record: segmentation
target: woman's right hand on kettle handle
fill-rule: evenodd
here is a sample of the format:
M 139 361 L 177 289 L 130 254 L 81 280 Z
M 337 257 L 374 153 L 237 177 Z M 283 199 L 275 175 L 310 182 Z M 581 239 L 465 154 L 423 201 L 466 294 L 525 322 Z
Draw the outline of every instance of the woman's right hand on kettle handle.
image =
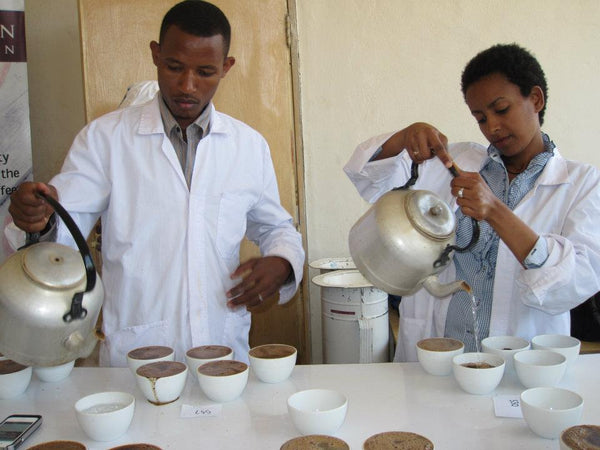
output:
M 13 219 L 14 224 L 19 228 L 28 233 L 36 233 L 44 230 L 54 210 L 38 193 L 42 193 L 55 199 L 58 200 L 58 194 L 55 188 L 51 185 L 39 182 L 25 182 L 20 185 L 16 191 L 12 193 L 10 199 L 9 212 Z

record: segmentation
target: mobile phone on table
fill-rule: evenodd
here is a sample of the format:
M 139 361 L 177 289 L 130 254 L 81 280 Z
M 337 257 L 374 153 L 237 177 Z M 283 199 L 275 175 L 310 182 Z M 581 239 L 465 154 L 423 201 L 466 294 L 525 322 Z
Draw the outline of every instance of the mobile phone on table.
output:
M 17 415 L 11 415 L 4 419 L 0 424 L 0 449 L 9 450 L 17 449 L 42 423 L 42 415 Z

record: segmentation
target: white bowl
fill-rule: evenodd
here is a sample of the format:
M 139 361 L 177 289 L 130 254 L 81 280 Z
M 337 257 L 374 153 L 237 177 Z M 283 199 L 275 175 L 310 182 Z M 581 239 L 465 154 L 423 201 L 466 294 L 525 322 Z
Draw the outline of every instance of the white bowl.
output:
M 76 416 L 79 424 L 87 436 L 92 439 L 98 441 L 110 441 L 118 438 L 126 432 L 130 424 L 134 414 L 135 404 L 135 399 L 133 395 L 123 392 L 102 392 L 83 397 L 75 403 Z
M 565 389 L 550 387 L 539 387 L 526 390 L 521 393 L 521 407 L 524 419 L 532 431 L 543 438 L 552 439 L 557 439 L 562 431 L 578 423 L 581 419 L 583 407 L 583 398 L 576 393 Z
M 198 367 L 205 363 L 220 360 L 232 360 L 234 355 L 233 351 L 229 346 L 215 345 L 203 345 L 205 346 L 200 346 L 189 349 L 186 353 L 186 360 L 190 374 L 196 374 Z
M 566 369 L 566 358 L 562 354 L 547 350 L 525 350 L 514 355 L 514 364 L 518 379 L 526 388 L 541 387 L 543 386 L 548 387 L 556 386 L 564 376 Z
M 515 336 L 492 336 L 484 339 L 481 342 L 483 352 L 488 353 L 496 354 L 503 357 L 505 361 L 505 373 L 514 373 L 514 354 L 524 350 L 530 349 L 530 342 L 525 339 Z
M 295 366 L 297 355 L 297 351 L 295 347 L 284 344 L 267 344 L 252 348 L 249 352 L 249 357 L 250 367 L 259 380 L 268 383 L 277 383 L 286 380 L 292 372 Z
M 600 447 L 600 425 L 576 425 L 566 429 L 561 432 L 559 441 L 560 445 L 560 450 L 571 450 L 596 449 Z
M 548 334 L 535 336 L 531 341 L 533 349 L 550 350 L 563 354 L 566 358 L 567 362 L 567 369 L 572 366 L 572 365 L 579 355 L 581 343 L 577 338 L 568 335 Z
M 452 361 L 453 357 L 464 352 L 464 344 L 458 340 L 450 338 L 428 338 L 419 341 L 416 345 L 417 355 L 418 360 L 425 371 L 432 375 L 439 376 L 446 376 L 452 374 Z
M 505 361 L 501 356 L 489 353 L 473 352 L 469 352 L 454 357 L 452 361 L 454 377 L 462 389 L 467 393 L 480 395 L 490 393 L 497 387 L 501 380 L 505 369 Z M 492 367 L 476 367 L 481 364 L 486 364 Z M 475 367 L 466 366 L 464 364 L 475 365 Z
M 330 435 L 336 432 L 345 420 L 348 402 L 346 396 L 338 391 L 325 389 L 311 389 L 298 392 L 290 396 L 287 401 L 288 411 L 293 423 L 300 433 L 304 435 L 317 434 Z
M 0 360 L 0 399 L 7 399 L 15 397 L 22 394 L 28 388 L 32 375 L 32 368 L 28 366 L 24 366 L 14 361 L 4 358 L 6 359 Z
M 137 348 L 128 352 L 127 357 L 128 366 L 133 374 L 135 375 L 138 368 L 149 363 L 163 361 L 173 361 L 175 356 L 172 348 L 164 346 L 147 346 Z
M 55 366 L 43 367 L 34 367 L 33 371 L 37 378 L 44 382 L 57 382 L 67 378 L 70 374 L 74 366 L 75 362 L 74 360 L 60 365 Z
M 136 372 L 136 381 L 141 391 L 149 402 L 156 405 L 162 405 L 170 403 L 178 399 L 185 385 L 188 369 L 184 363 L 173 361 L 159 361 L 140 366 Z
M 231 401 L 239 397 L 245 388 L 247 383 L 249 370 L 247 364 L 243 362 L 234 360 L 222 360 L 206 363 L 199 367 L 197 371 L 197 377 L 201 388 L 205 395 L 210 399 L 217 402 L 226 402 Z

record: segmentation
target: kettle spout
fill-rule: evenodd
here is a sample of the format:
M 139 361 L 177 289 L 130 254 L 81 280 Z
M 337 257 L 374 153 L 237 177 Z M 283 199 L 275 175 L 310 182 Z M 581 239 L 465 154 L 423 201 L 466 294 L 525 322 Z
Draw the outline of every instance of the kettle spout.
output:
M 424 288 L 432 295 L 436 297 L 445 297 L 454 293 L 461 289 L 465 291 L 470 294 L 471 292 L 471 288 L 465 281 L 459 280 L 449 283 L 445 284 L 441 283 L 436 275 L 431 275 L 426 278 L 423 282 Z

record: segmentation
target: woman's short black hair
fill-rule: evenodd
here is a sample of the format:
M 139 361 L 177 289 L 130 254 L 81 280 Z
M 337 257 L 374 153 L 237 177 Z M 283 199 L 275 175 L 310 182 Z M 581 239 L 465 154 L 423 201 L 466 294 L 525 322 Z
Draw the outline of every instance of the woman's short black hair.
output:
M 170 26 L 175 25 L 183 31 L 196 36 L 205 37 L 209 37 L 219 35 L 223 36 L 224 46 L 224 54 L 226 57 L 229 51 L 231 36 L 231 28 L 228 20 L 222 11 L 216 6 L 210 3 L 200 0 L 185 0 L 172 7 L 166 14 L 163 19 L 160 30 L 159 43 L 162 43 L 165 33 Z
M 548 95 L 545 75 L 538 61 L 530 52 L 516 44 L 497 44 L 479 53 L 466 65 L 461 78 L 461 88 L 464 97 L 469 86 L 487 75 L 498 73 L 505 76 L 510 82 L 518 86 L 523 96 L 528 96 L 534 86 L 539 86 L 542 90 L 545 102 L 543 107 L 539 114 L 539 122 L 543 123 L 544 116 Z

